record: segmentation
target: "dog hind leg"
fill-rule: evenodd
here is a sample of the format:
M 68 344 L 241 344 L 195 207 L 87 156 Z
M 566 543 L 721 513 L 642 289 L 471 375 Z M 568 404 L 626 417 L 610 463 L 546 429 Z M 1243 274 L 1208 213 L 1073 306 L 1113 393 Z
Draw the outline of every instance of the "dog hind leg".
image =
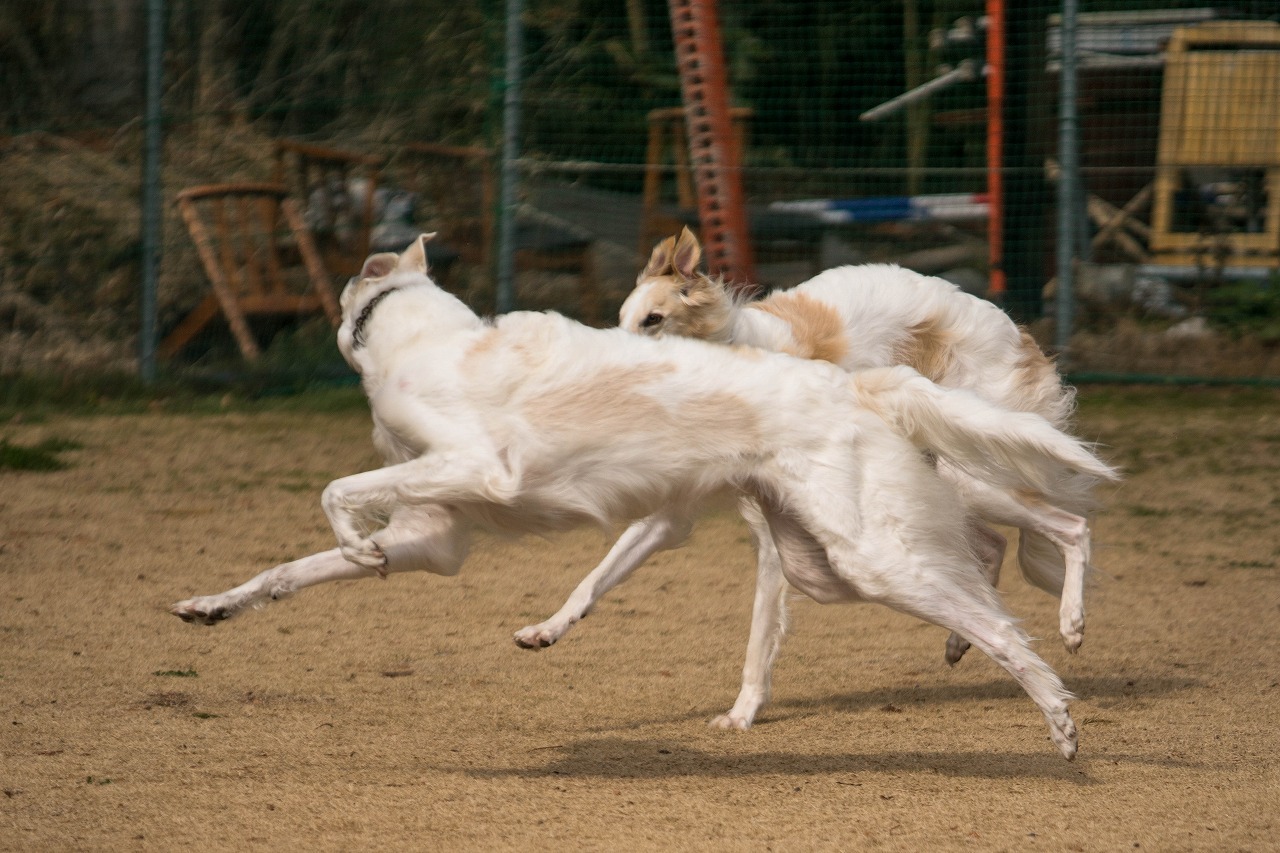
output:
M 823 542 L 831 568 L 860 599 L 873 601 L 940 626 L 966 639 L 1011 674 L 1040 709 L 1048 724 L 1053 742 L 1063 756 L 1071 761 L 1077 750 L 1077 731 L 1067 708 L 1070 695 L 1055 672 L 1030 647 L 1027 636 L 1017 626 L 969 550 L 965 520 L 954 513 L 954 495 L 917 459 L 918 467 L 891 468 L 901 479 L 885 481 L 885 492 L 877 497 L 880 508 L 866 517 L 864 526 L 849 523 L 858 517 L 857 499 L 840 489 L 838 479 L 821 478 L 832 470 L 814 469 L 788 489 L 797 516 L 814 537 Z
M 1046 572 L 1026 579 L 1046 591 L 1060 596 L 1059 631 L 1066 648 L 1074 654 L 1083 642 L 1085 623 L 1084 590 L 1091 552 L 1090 532 L 1086 519 L 1051 504 L 1035 494 L 1010 492 L 970 478 L 963 474 L 956 474 L 951 478 L 963 492 L 967 505 L 975 512 L 990 521 L 1020 528 L 1019 559 L 1024 569 L 1036 556 L 1035 565 L 1047 566 L 1051 563 L 1042 553 L 1052 547 L 1060 556 L 1063 573 L 1060 586 Z
M 953 609 L 944 615 L 945 621 L 930 619 L 963 635 L 1009 673 L 1023 688 L 1040 709 L 1049 726 L 1051 739 L 1065 759 L 1071 760 L 1075 757 L 1078 746 L 1076 727 L 1070 715 L 1067 702 L 1072 697 L 1050 666 L 1031 650 L 1026 634 L 1019 629 L 1008 615 L 998 611 L 956 613 Z M 920 618 L 930 618 L 918 612 Z
M 1001 568 L 1007 547 L 1007 539 L 995 530 L 977 521 L 970 521 L 970 544 L 978 556 L 988 581 L 993 589 L 998 586 Z M 946 646 L 945 659 L 949 665 L 956 665 L 970 647 L 970 643 L 963 637 L 953 632 L 949 635 Z
M 1091 539 L 1087 520 L 1059 508 L 1043 505 L 1034 509 L 1037 524 L 1024 526 L 1018 549 L 1019 564 L 1025 576 L 1035 584 L 1036 580 L 1034 569 L 1044 565 L 1046 552 L 1051 557 L 1053 548 L 1061 555 L 1064 569 L 1059 610 L 1059 633 L 1067 650 L 1075 654 L 1083 643 L 1085 625 L 1084 587 L 1091 565 Z
M 830 552 L 835 569 L 856 585 L 864 597 L 947 629 L 965 638 L 990 657 L 1013 677 L 1040 709 L 1049 726 L 1051 739 L 1065 759 L 1073 760 L 1077 749 L 1077 730 L 1070 716 L 1067 703 L 1071 696 L 1050 666 L 1031 650 L 1026 634 L 1018 628 L 994 591 L 979 574 L 977 569 L 945 564 L 934 557 L 932 561 L 907 558 L 913 565 L 909 571 L 877 571 L 870 577 L 858 565 L 842 556 L 842 548 L 832 548 Z

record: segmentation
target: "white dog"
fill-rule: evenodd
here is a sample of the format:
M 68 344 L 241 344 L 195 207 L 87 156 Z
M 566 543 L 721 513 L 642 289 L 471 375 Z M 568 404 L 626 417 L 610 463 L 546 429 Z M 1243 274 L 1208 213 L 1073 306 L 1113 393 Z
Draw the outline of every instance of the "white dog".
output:
M 649 336 L 684 336 L 724 343 L 742 344 L 830 362 L 852 371 L 905 363 L 940 385 L 968 389 L 1004 409 L 1038 413 L 1060 428 L 1066 428 L 1075 398 L 1030 336 L 993 305 L 965 294 L 948 282 L 885 264 L 832 269 L 797 287 L 757 302 L 746 302 L 698 271 L 702 248 L 687 227 L 680 236 L 659 243 L 620 312 L 621 327 Z M 1044 495 L 1002 488 L 969 476 L 944 460 L 938 469 L 960 490 L 968 508 L 986 521 L 1021 528 L 1017 558 L 1025 579 L 1060 598 L 1060 633 L 1068 650 L 1075 652 L 1084 638 L 1084 580 L 1090 563 L 1090 538 L 1085 513 L 1094 506 L 1089 493 L 1099 480 L 1095 475 L 1064 472 Z M 556 616 L 516 633 L 518 644 L 541 647 L 556 641 L 603 595 L 657 550 L 678 545 L 682 538 L 667 518 L 654 518 L 628 531 L 597 569 L 585 578 Z M 776 650 L 783 619 L 783 586 L 762 574 L 772 567 L 762 562 L 761 588 L 755 607 L 763 643 Z M 986 525 L 974 525 L 973 536 L 993 586 L 997 583 L 1007 541 Z M 956 663 L 968 644 L 954 633 L 948 642 L 947 660 Z
M 552 531 L 585 522 L 610 523 L 657 514 L 687 519 L 710 492 L 733 488 L 754 497 L 769 525 L 787 581 L 819 601 L 874 600 L 958 632 L 1004 667 L 1037 703 L 1063 756 L 1074 757 L 1077 736 L 1060 679 L 1031 649 L 967 548 L 965 515 L 954 493 L 904 433 L 981 479 L 1039 489 L 1064 465 L 1105 477 L 1109 469 L 1038 415 L 999 412 L 969 393 L 940 389 L 907 367 L 873 371 L 854 377 L 826 364 L 684 340 L 653 341 L 619 330 L 592 330 L 553 314 L 514 313 L 488 323 L 430 281 L 423 237 L 401 256 L 374 255 L 343 292 L 339 347 L 363 380 L 386 467 L 336 480 L 324 490 L 322 502 L 340 548 L 277 567 L 226 593 L 179 602 L 171 610 L 186 620 L 213 623 L 244 608 L 323 581 L 415 570 L 454 574 L 466 555 L 468 530 L 475 524 L 515 533 Z M 391 520 L 370 537 L 365 526 L 380 513 Z

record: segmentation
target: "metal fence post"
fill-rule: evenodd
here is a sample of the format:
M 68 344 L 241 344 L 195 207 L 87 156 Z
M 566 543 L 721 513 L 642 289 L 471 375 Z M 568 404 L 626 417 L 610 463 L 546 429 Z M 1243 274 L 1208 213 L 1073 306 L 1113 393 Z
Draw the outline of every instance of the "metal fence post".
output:
M 1074 264 L 1077 247 L 1074 237 L 1076 227 L 1077 189 L 1080 185 L 1078 141 L 1076 46 L 1077 0 L 1063 0 L 1061 24 L 1061 68 L 1059 102 L 1059 152 L 1060 176 L 1057 191 L 1057 281 L 1055 300 L 1056 348 L 1065 365 L 1073 325 L 1074 305 Z
M 505 77 L 503 107 L 503 142 L 502 146 L 499 224 L 499 243 L 497 252 L 496 311 L 500 314 L 515 310 L 515 292 L 514 271 L 517 191 L 518 179 L 521 66 L 523 57 L 522 0 L 506 0 Z
M 161 255 L 161 230 L 162 76 L 164 25 L 164 0 L 149 0 L 146 67 L 144 158 L 142 188 L 142 254 L 141 321 L 139 336 L 139 372 L 143 382 L 151 383 L 156 377 L 157 300 L 159 266 Z

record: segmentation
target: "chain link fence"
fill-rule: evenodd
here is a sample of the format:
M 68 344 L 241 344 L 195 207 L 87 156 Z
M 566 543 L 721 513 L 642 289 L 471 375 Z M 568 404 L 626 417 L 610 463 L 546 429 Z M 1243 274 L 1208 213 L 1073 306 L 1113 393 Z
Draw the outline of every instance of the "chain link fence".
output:
M 758 283 L 785 289 L 832 265 L 888 261 L 951 280 L 970 294 L 998 301 L 1050 348 L 1066 340 L 1067 367 L 1081 375 L 1266 379 L 1280 377 L 1280 12 L 1262 0 L 1220 7 L 1168 2 L 1082 2 L 1074 22 L 1079 162 L 1066 233 L 1055 220 L 1063 171 L 1058 139 L 1063 30 L 1060 4 L 906 0 L 812 4 L 756 0 L 722 5 L 720 16 Z M 272 289 L 269 257 L 302 270 L 299 286 L 339 289 L 369 251 L 397 249 L 419 230 L 437 231 L 431 258 L 441 282 L 484 313 L 497 305 L 506 7 L 494 0 L 472 3 L 190 0 L 13 0 L 0 9 L 0 375 L 137 369 L 139 350 L 158 351 L 162 371 L 246 369 L 242 341 L 210 299 L 221 262 L 256 240 L 259 271 L 222 269 L 228 287 Z M 559 310 L 589 322 L 611 324 L 653 243 L 685 225 L 698 228 L 667 4 L 656 0 L 526 0 L 523 28 L 513 268 L 517 307 Z M 148 11 L 163 12 L 161 226 L 153 340 L 142 341 L 144 99 Z M 246 301 L 245 321 L 263 366 L 341 372 L 323 304 Z M 196 186 L 280 184 L 321 260 L 318 274 L 282 204 L 228 197 L 220 212 L 184 213 L 178 195 Z M 1061 251 L 1075 259 L 1071 334 L 1053 329 Z M 1004 37 L 993 51 L 993 11 Z M 993 107 L 992 73 L 1004 81 Z

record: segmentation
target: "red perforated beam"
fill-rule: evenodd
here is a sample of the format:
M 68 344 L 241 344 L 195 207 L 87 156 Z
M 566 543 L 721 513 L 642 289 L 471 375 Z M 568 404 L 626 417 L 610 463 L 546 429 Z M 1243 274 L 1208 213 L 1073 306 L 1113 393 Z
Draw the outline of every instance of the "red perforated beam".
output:
M 741 287 L 755 284 L 754 263 L 747 222 L 739 154 L 735 149 L 729 111 L 729 101 L 723 49 L 715 0 L 669 0 L 675 48 L 685 110 L 691 161 L 694 172 L 703 247 L 709 271 Z

